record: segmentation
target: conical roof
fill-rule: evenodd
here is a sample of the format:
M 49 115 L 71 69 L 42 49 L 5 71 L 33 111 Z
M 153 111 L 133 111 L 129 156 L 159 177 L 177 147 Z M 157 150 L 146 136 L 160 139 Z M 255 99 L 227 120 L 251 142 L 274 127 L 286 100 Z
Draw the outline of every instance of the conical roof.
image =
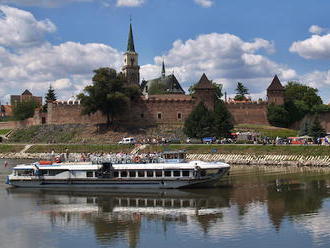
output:
M 195 89 L 213 89 L 214 87 L 205 74 L 204 72 L 203 74 L 199 81 L 195 87 Z
M 32 93 L 28 90 L 27 89 L 21 94 L 24 95 L 32 95 Z
M 135 52 L 134 42 L 132 28 L 132 24 L 130 23 L 129 33 L 128 37 L 127 52 Z
M 267 91 L 273 91 L 284 90 L 284 88 L 281 83 L 277 75 L 275 75 L 271 83 L 267 89 Z

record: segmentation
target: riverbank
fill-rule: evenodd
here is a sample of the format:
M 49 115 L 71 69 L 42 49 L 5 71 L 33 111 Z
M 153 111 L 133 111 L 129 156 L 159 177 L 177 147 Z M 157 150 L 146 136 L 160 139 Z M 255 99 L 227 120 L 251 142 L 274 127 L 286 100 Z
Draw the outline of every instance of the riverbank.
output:
M 258 166 L 290 166 L 300 167 L 304 166 L 311 167 L 330 167 L 330 156 L 322 156 L 288 155 L 270 155 L 272 154 L 265 155 L 231 154 L 196 154 L 191 153 L 187 154 L 187 160 L 217 161 L 222 161 L 227 163 L 231 165 Z M 23 159 L 46 160 L 51 160 L 52 155 L 49 153 L 0 153 L 0 158 L 5 159 Z M 78 153 L 70 153 L 70 161 L 81 161 L 87 157 L 88 159 L 88 154 Z M 59 156 L 63 153 L 55 153 L 54 156 Z

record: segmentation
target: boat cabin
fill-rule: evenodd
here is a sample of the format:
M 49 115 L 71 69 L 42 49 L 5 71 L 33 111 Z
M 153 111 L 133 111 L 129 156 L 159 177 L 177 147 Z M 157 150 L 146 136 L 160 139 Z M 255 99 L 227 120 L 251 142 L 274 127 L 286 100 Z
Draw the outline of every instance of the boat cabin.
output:
M 167 151 L 163 152 L 161 156 L 165 161 L 165 162 L 170 163 L 182 163 L 186 161 L 186 152 L 182 150 L 178 150 L 180 151 Z

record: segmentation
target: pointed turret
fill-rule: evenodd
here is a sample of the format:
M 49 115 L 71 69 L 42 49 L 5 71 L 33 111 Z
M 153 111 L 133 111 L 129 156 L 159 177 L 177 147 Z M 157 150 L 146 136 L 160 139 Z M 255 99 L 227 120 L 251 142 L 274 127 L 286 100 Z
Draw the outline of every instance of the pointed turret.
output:
M 132 28 L 132 24 L 130 23 L 129 33 L 128 37 L 127 52 L 135 52 L 134 42 Z
M 129 84 L 134 84 L 139 85 L 140 78 L 139 71 L 140 67 L 138 64 L 138 54 L 135 50 L 133 36 L 132 25 L 130 22 L 129 31 L 127 47 L 127 51 L 124 54 L 124 66 L 122 67 L 123 73 L 124 74 L 126 79 Z
M 206 107 L 211 111 L 214 111 L 216 96 L 216 90 L 212 83 L 207 77 L 204 72 L 203 74 L 199 81 L 195 86 L 195 96 L 196 100 L 195 103 L 198 104 L 199 102 L 203 102 Z
M 269 105 L 271 103 L 278 105 L 280 105 L 284 104 L 284 95 L 285 89 L 282 85 L 277 75 L 275 75 L 271 83 L 267 89 L 267 96 Z
M 164 61 L 163 59 L 162 65 L 162 69 L 161 73 L 162 77 L 165 77 L 165 66 Z

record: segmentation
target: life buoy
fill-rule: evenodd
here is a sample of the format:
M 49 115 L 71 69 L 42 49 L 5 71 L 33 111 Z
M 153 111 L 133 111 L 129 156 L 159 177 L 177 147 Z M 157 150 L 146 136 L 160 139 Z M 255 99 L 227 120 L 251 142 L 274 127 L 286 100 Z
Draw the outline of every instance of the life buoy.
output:
M 56 157 L 55 160 L 56 163 L 61 163 L 61 159 L 58 157 Z
M 136 163 L 138 163 L 142 160 L 141 159 L 139 156 L 135 156 L 137 157 L 134 157 L 133 161 Z

